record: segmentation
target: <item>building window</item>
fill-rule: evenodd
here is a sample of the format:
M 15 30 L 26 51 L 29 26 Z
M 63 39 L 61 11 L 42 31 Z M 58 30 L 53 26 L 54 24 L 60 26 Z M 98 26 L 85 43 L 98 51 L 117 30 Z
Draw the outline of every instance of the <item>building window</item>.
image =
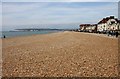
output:
M 111 24 L 114 24 L 115 22 L 116 21 L 111 21 Z

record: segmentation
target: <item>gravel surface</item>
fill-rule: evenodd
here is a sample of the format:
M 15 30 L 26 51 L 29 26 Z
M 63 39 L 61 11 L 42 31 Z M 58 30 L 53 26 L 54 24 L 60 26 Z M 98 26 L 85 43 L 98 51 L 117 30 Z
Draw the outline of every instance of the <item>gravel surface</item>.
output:
M 2 60 L 3 58 L 2 69 L 3 77 L 7 76 L 8 77 L 99 77 L 97 76 L 106 77 L 116 77 L 118 74 L 118 39 L 116 38 L 107 38 L 103 36 L 98 35 L 87 34 L 76 32 L 59 32 L 61 33 L 56 33 L 41 35 L 37 35 L 22 37 L 18 37 L 2 39 L 3 43 L 2 50 Z

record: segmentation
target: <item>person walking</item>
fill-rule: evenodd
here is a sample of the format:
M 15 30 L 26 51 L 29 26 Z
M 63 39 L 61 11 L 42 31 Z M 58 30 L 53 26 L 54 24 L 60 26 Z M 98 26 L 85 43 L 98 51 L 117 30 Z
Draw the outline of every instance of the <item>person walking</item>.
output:
M 118 32 L 116 32 L 115 36 L 116 34 L 116 39 L 118 36 Z
M 110 31 L 107 32 L 108 36 L 110 35 Z
M 3 37 L 4 38 L 6 38 L 5 34 Z

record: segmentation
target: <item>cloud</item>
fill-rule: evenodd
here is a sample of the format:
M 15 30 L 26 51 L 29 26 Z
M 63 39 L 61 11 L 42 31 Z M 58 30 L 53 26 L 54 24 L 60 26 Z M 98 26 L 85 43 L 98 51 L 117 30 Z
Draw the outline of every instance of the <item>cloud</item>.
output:
M 39 7 L 42 8 L 42 6 L 45 6 L 45 4 L 41 4 L 40 6 L 39 3 L 32 3 L 30 2 L 30 3 L 29 2 L 26 2 L 24 3 L 23 1 L 22 3 L 15 2 L 15 3 L 9 3 L 8 1 L 7 3 L 3 3 L 3 13 L 17 13 L 17 12 L 25 12 L 25 11 L 29 11 L 30 9 L 31 11 L 33 10 L 39 8 Z M 47 4 L 46 5 L 47 5 Z
M 118 2 L 120 0 L 2 0 L 2 2 Z
M 111 15 L 115 15 L 117 18 L 117 3 L 88 3 L 90 2 L 86 3 L 76 2 L 75 3 L 71 2 L 70 3 L 68 2 L 62 3 L 58 2 L 54 3 L 50 2 L 30 3 L 29 2 L 27 3 L 3 3 L 3 23 L 4 27 L 2 28 L 14 28 L 20 25 L 38 25 L 55 24 L 64 24 L 87 23 L 96 23 L 101 19 L 104 17 Z
M 2 3 L 0 1 L 0 32 L 2 29 Z

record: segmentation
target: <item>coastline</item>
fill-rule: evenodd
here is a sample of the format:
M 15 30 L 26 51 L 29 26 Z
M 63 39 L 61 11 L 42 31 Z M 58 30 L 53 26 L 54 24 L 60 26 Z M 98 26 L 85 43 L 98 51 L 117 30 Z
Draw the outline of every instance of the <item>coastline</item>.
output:
M 3 43 L 3 65 L 2 63 L 3 69 L 3 77 L 5 76 L 9 77 L 13 76 L 18 76 L 25 77 L 23 76 L 32 77 L 30 76 L 35 77 L 35 76 L 42 77 L 64 77 L 68 76 L 73 77 L 71 76 L 84 77 L 99 77 L 97 76 L 106 77 L 114 77 L 118 76 L 118 68 L 117 70 L 118 62 L 118 42 L 117 38 L 115 39 L 107 38 L 103 36 L 99 36 L 90 34 L 86 34 L 78 32 L 72 32 L 66 31 L 64 32 L 60 32 L 48 34 L 38 35 L 34 35 L 25 37 L 21 37 L 9 38 L 2 39 Z
M 27 35 L 23 36 L 25 35 L 21 36 L 17 36 L 9 37 L 5 38 L 6 39 L 18 38 L 22 38 L 27 37 L 36 36 L 47 35 L 51 34 L 60 33 L 71 32 L 84 34 L 91 35 L 95 35 L 96 36 L 109 38 L 118 39 L 120 37 L 116 38 L 115 36 L 107 36 L 107 34 L 103 34 L 93 33 L 79 32 L 71 31 L 56 31 L 58 32 L 53 32 L 49 33 L 37 34 Z M 5 39 L 3 38 L 1 38 L 0 39 Z
M 8 38 L 21 37 L 23 37 L 35 35 L 48 34 L 60 32 L 63 32 L 61 31 L 3 31 L 0 37 L 3 38 L 4 35 L 7 39 Z

